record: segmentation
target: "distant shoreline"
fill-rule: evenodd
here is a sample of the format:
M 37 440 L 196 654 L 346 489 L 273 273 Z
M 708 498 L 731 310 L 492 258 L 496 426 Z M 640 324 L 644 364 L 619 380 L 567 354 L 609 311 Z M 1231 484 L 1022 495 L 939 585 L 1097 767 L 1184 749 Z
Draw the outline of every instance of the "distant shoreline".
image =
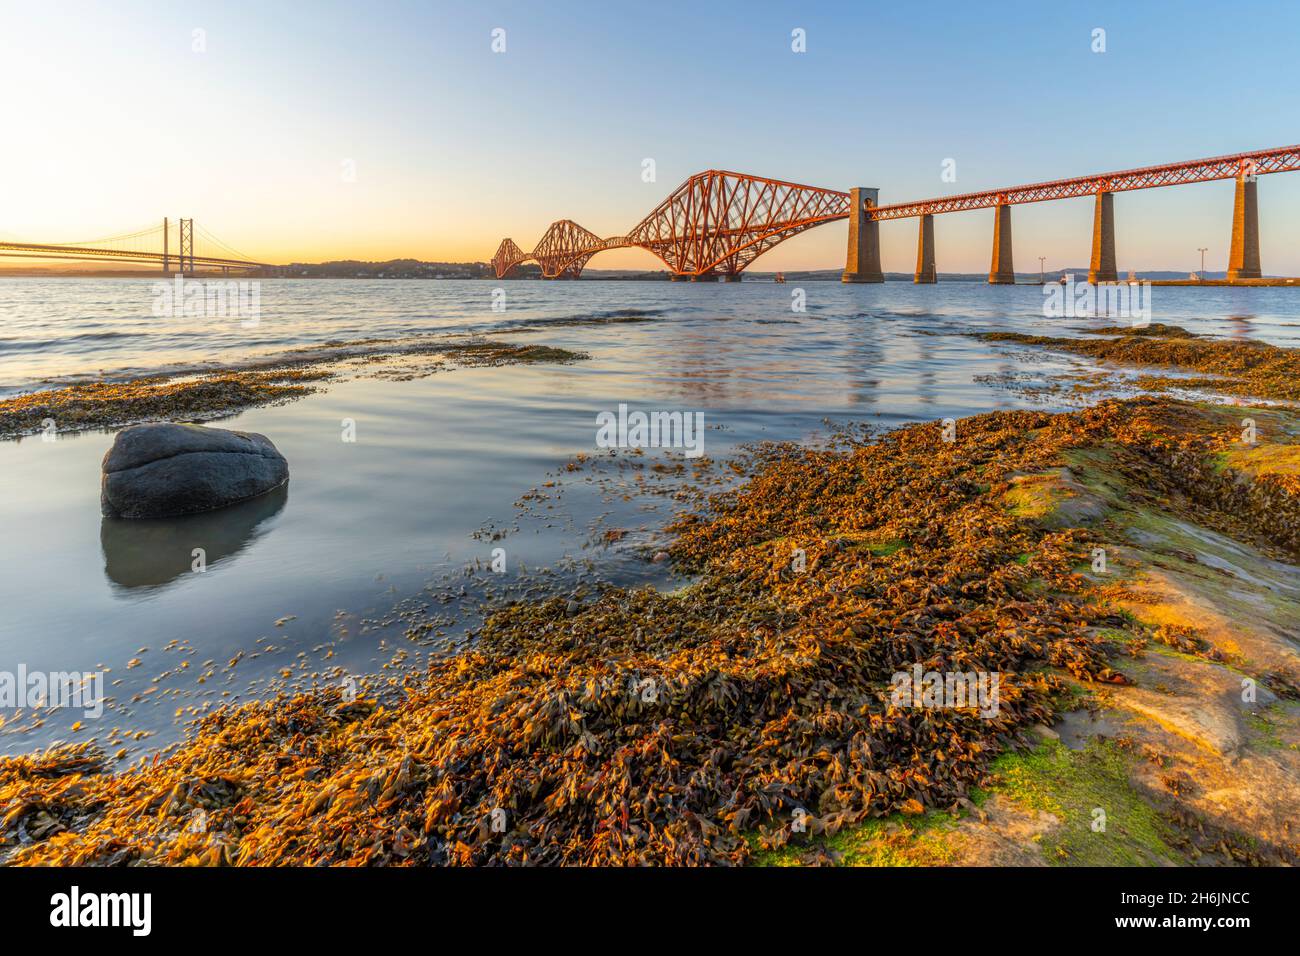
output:
M 1288 277 L 1266 277 L 1258 279 L 1239 279 L 1235 280 L 1217 279 L 1194 280 L 1190 279 L 1174 280 L 1150 280 L 1152 285 L 1169 286 L 1212 286 L 1216 287 L 1235 286 L 1280 287 L 1296 286 L 1300 288 L 1300 278 Z
M 267 275 L 256 272 L 229 273 L 202 272 L 185 275 L 188 280 L 214 279 L 223 281 L 292 279 L 342 279 L 380 281 L 503 281 L 515 282 L 546 281 L 539 276 L 516 276 L 501 280 L 491 275 L 365 275 L 329 273 L 286 275 Z M 1175 286 L 1300 288 L 1300 277 L 1280 276 L 1232 280 L 1217 276 L 1200 279 L 1168 277 L 1171 270 L 1155 270 L 1151 276 L 1137 275 L 1135 280 L 1159 286 Z M 177 274 L 142 270 L 50 270 L 20 269 L 0 270 L 0 279 L 9 278 L 77 279 L 94 278 L 150 279 L 158 281 L 173 280 Z M 588 269 L 588 273 L 573 281 L 669 281 L 670 273 L 662 271 L 599 272 Z M 787 282 L 839 282 L 841 272 L 837 269 L 783 273 Z M 938 282 L 987 282 L 987 276 L 983 273 L 938 274 Z M 1018 274 L 1015 285 L 1050 285 L 1058 282 L 1057 277 L 1040 281 L 1031 274 Z M 743 282 L 772 282 L 778 273 L 754 271 L 744 274 Z M 913 283 L 911 273 L 885 273 L 885 282 Z M 1086 277 L 1087 269 L 1067 270 L 1063 272 Z M 1122 279 L 1113 284 L 1124 284 L 1130 280 Z

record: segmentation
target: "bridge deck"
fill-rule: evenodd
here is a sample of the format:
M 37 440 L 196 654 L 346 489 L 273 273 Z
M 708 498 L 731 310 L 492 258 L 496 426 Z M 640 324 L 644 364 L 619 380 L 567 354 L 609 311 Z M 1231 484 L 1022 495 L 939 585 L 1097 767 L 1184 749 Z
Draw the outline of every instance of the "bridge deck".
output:
M 165 258 L 173 262 L 179 262 L 179 256 L 174 251 L 165 257 L 163 253 L 137 250 L 122 250 L 91 247 L 47 244 L 0 242 L 0 255 L 31 258 L 57 258 L 87 261 L 114 260 L 162 264 Z M 268 264 L 253 261 L 202 256 L 187 256 L 185 261 L 196 265 L 247 268 L 263 267 Z
M 1100 192 L 1115 192 L 1236 178 L 1245 167 L 1254 175 L 1300 169 L 1300 145 L 1279 148 L 1053 181 L 875 207 L 867 213 L 873 220 L 887 220 L 992 207 L 998 205 L 1037 202 L 1094 195 Z
M 808 228 L 853 215 L 849 193 L 723 170 L 709 170 L 690 177 L 626 235 L 604 239 L 568 220 L 554 222 L 537 246 L 529 253 L 509 239 L 503 240 L 491 262 L 498 277 L 504 277 L 523 261 L 538 261 L 546 278 L 578 274 L 592 254 L 629 245 L 645 248 L 661 258 L 674 274 L 704 276 L 720 271 L 734 277 L 767 249 Z M 1190 161 L 866 208 L 865 219 L 879 221 L 1232 178 L 1300 169 L 1300 146 L 1290 146 Z

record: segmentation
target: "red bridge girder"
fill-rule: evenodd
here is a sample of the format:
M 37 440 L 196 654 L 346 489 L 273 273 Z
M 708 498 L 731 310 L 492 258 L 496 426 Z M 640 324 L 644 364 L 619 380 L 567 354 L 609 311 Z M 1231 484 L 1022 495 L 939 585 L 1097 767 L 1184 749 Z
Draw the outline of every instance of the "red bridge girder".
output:
M 509 239 L 503 240 L 492 260 L 496 275 L 503 279 L 522 261 L 537 260 L 546 278 L 577 277 L 593 254 L 610 248 L 641 247 L 657 255 L 676 276 L 737 275 L 763 253 L 784 240 L 814 226 L 849 217 L 850 193 L 727 171 L 711 170 L 691 176 L 626 235 L 603 239 L 568 219 L 553 223 L 533 252 L 525 252 Z M 1300 169 L 1300 146 L 1291 146 L 890 205 L 865 207 L 865 218 L 879 221 L 1148 188 L 1225 179 Z
M 507 238 L 502 241 L 492 259 L 491 263 L 498 278 L 506 277 L 516 268 L 518 264 L 528 258 L 528 254 L 524 253 L 511 238 Z
M 872 220 L 887 220 L 992 207 L 997 205 L 1036 202 L 1095 195 L 1100 192 L 1115 192 L 1235 178 L 1245 172 L 1254 175 L 1300 169 L 1300 145 L 1211 158 L 972 193 L 873 207 L 867 211 Z
M 576 278 L 589 258 L 600 248 L 604 241 L 598 235 L 570 220 L 561 220 L 552 224 L 532 252 L 531 257 L 539 263 L 544 277 L 549 278 L 569 277 Z
M 569 219 L 553 223 L 531 253 L 524 253 L 511 239 L 503 240 L 492 260 L 495 274 L 502 279 L 522 261 L 536 260 L 547 278 L 576 277 L 596 252 L 623 247 L 641 247 L 657 255 L 675 275 L 704 276 L 720 273 L 736 275 L 764 252 L 798 232 L 848 215 L 848 193 L 725 171 L 711 170 L 690 177 L 626 235 L 603 239 Z
M 737 274 L 768 249 L 808 228 L 848 216 L 848 193 L 725 171 L 712 170 L 692 176 L 672 193 L 628 234 L 628 242 L 657 254 L 677 275 Z

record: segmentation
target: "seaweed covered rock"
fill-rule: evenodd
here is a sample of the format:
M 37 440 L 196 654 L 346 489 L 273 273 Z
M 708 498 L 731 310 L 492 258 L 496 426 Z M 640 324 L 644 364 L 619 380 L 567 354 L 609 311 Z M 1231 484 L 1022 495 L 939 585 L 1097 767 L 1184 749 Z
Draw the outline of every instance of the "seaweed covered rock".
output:
M 283 485 L 289 478 L 288 462 L 265 435 L 186 424 L 154 423 L 131 426 L 118 433 L 102 464 L 101 509 L 105 517 L 135 518 L 176 516 L 214 510 L 265 494 Z

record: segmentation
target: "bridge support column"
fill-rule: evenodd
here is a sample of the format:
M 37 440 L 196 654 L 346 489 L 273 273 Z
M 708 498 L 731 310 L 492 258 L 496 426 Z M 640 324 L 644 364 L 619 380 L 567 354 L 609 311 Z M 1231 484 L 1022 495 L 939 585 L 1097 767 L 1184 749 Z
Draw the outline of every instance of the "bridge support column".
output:
M 914 284 L 931 284 L 937 282 L 934 241 L 934 218 L 932 214 L 925 214 L 920 217 L 917 260 Z
M 1228 280 L 1261 278 L 1257 201 L 1257 183 L 1254 175 L 1248 175 L 1243 171 L 1236 181 L 1230 252 L 1227 276 Z
M 842 283 L 878 283 L 884 281 L 881 263 L 879 240 L 879 223 L 869 217 L 865 208 L 878 205 L 878 188 L 854 187 L 850 189 L 849 233 L 846 266 L 842 276 Z
M 991 267 L 988 280 L 989 284 L 1015 284 L 1015 278 L 1012 253 L 1011 204 L 1000 202 L 995 208 L 994 228 Z
M 1097 192 L 1096 197 L 1091 259 L 1088 280 L 1090 284 L 1118 281 L 1114 233 L 1113 193 L 1107 191 Z

